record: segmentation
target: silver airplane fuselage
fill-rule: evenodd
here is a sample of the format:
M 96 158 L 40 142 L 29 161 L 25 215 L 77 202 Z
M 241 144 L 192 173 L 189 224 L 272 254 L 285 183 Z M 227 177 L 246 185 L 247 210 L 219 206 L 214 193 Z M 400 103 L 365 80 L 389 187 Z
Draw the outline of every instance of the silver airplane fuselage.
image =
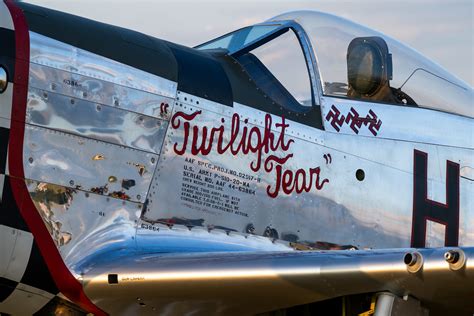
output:
M 391 106 L 384 103 L 325 95 L 320 80 L 313 78 L 315 106 L 320 112 L 321 128 L 305 122 L 304 113 L 268 112 L 236 98 L 224 103 L 188 88 L 184 81 L 188 70 L 180 55 L 189 52 L 177 45 L 156 50 L 171 50 L 176 57 L 178 75 L 166 77 L 88 49 L 79 41 L 66 42 L 41 26 L 35 26 L 34 6 L 0 2 L 0 27 L 13 33 L 16 56 L 7 56 L 14 60 L 15 78 L 9 78 L 6 90 L 0 94 L 0 124 L 6 132 L 3 186 L 10 188 L 8 197 L 3 189 L 2 203 L 12 199 L 27 226 L 1 223 L 2 255 L 0 277 L 20 282 L 28 268 L 29 252 L 37 246 L 59 291 L 83 309 L 99 314 L 103 312 L 118 313 L 110 302 L 100 303 L 107 290 L 101 286 L 117 282 L 139 282 L 151 277 L 155 266 L 146 264 L 147 255 L 229 252 L 293 252 L 297 250 L 361 250 L 399 248 L 473 247 L 474 243 L 474 132 L 472 116 L 420 107 Z M 319 78 L 316 59 L 302 27 L 298 33 L 312 71 Z M 97 266 L 119 261 L 127 257 L 122 266 L 126 277 L 106 269 L 89 277 Z M 312 300 L 304 298 L 287 304 L 239 310 L 243 313 L 263 312 L 268 307 L 283 307 Z M 230 77 L 231 62 L 212 51 L 209 55 L 224 66 L 222 72 Z M 51 300 L 52 295 L 33 291 L 35 306 L 42 306 Z M 76 301 L 71 298 L 77 278 L 86 294 Z M 174 306 L 171 298 L 162 305 L 177 314 L 193 309 Z M 194 71 L 191 77 L 206 82 L 211 74 Z M 124 32 L 123 43 L 139 45 L 139 40 Z M 197 311 L 215 310 L 201 304 Z M 31 309 L 17 306 L 17 311 L 29 313 Z M 5 300 L 4 309 L 9 312 L 12 305 Z M 55 18 L 53 13 L 45 13 L 45 20 Z M 25 261 L 12 268 L 21 255 Z M 282 264 L 282 273 L 293 274 Z M 319 300 L 338 295 L 320 295 Z M 100 281 L 97 275 L 109 277 Z

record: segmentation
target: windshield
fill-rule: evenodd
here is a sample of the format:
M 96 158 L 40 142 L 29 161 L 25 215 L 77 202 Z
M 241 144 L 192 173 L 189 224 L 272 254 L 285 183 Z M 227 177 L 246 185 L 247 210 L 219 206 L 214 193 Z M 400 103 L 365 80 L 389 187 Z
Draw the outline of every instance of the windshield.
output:
M 226 49 L 231 54 L 243 47 L 271 33 L 275 30 L 281 25 L 277 24 L 274 24 L 272 25 L 258 25 L 246 27 L 230 33 L 200 45 L 194 48 L 203 50 L 204 49 Z
M 344 19 L 328 14 L 310 11 L 299 11 L 283 14 L 270 20 L 273 22 L 290 20 L 300 24 L 310 38 L 318 63 L 324 94 L 332 96 L 370 100 L 367 96 L 373 86 L 362 85 L 360 80 L 353 80 L 353 85 L 357 84 L 363 88 L 361 93 L 352 93 L 351 88 L 351 77 L 348 71 L 355 71 L 347 65 L 350 57 L 364 54 L 363 65 L 371 70 L 378 66 L 382 68 L 384 72 L 380 72 L 380 76 L 385 78 L 388 91 L 396 96 L 392 99 L 403 99 L 401 103 L 439 110 L 474 117 L 473 92 L 471 87 L 416 51 L 383 34 Z M 353 49 L 354 54 L 349 54 L 349 46 L 358 41 L 363 42 L 372 41 L 383 49 L 384 44 L 389 50 L 381 55 L 380 61 L 371 57 L 372 52 L 367 49 Z M 391 98 L 381 98 L 372 100 L 389 103 L 393 103 Z M 372 89 L 380 94 L 382 90 Z

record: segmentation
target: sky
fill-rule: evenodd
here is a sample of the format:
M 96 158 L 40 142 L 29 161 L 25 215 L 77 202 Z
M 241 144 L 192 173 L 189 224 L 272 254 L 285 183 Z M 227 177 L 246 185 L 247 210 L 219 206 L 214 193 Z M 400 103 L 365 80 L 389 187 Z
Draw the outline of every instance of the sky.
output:
M 193 46 L 238 28 L 263 21 L 287 11 L 306 9 L 321 11 L 341 16 L 384 33 L 412 47 L 473 87 L 474 83 L 474 0 L 403 0 L 399 1 L 385 0 L 327 0 L 309 1 L 287 0 L 221 0 L 205 1 L 163 0 L 156 1 L 144 0 L 27 0 L 27 2 L 89 18 L 95 20 L 131 29 L 170 41 L 189 46 Z

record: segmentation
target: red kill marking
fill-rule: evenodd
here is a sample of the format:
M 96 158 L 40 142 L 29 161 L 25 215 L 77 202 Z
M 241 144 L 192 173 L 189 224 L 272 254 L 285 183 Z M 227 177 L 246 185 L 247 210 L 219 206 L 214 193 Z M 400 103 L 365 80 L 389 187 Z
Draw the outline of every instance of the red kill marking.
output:
M 326 116 L 326 120 L 330 122 L 331 126 L 338 132 L 340 131 L 340 129 L 344 123 L 345 118 L 344 115 L 340 115 L 340 111 L 334 106 L 336 105 L 332 105 L 331 109 Z
M 369 112 L 366 117 L 360 117 L 359 113 L 352 107 L 347 115 L 347 116 L 342 115 L 339 109 L 334 105 L 332 105 L 331 109 L 326 116 L 326 119 L 338 133 L 344 123 L 348 125 L 355 134 L 359 134 L 360 129 L 362 125 L 367 126 L 367 128 L 371 133 L 372 135 L 376 136 L 382 124 L 382 122 L 373 110 L 369 110 Z

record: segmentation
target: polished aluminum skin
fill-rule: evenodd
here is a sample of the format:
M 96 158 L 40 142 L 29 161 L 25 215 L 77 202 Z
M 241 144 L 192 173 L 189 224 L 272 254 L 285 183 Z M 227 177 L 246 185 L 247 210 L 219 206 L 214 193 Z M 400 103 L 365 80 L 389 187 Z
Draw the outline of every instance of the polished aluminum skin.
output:
M 121 69 L 127 67 L 69 46 L 30 32 L 32 40 L 32 54 L 27 108 L 24 157 L 26 180 L 31 196 L 68 267 L 76 274 L 82 273 L 99 255 L 119 251 L 192 251 L 226 251 L 285 250 L 289 249 L 288 243 L 275 242 L 265 237 L 253 236 L 247 237 L 245 233 L 232 233 L 220 228 L 189 231 L 188 226 L 177 224 L 172 226 L 151 224 L 140 219 L 149 190 L 156 192 L 156 185 L 150 185 L 175 103 L 169 96 L 171 91 L 152 89 L 145 85 L 137 86 L 136 82 L 142 83 L 149 78 L 134 69 L 126 70 L 138 77 L 120 86 L 115 79 L 101 76 L 102 69 Z M 74 69 L 56 61 L 64 59 L 60 54 L 71 50 L 76 51 L 76 60 L 72 64 L 87 66 L 87 71 Z M 220 104 L 179 92 L 177 99 L 209 105 L 218 112 L 224 109 Z M 163 78 L 156 78 L 152 81 L 162 82 Z
M 473 139 L 461 131 L 472 130 L 473 119 L 424 109 L 391 108 L 385 105 L 323 97 L 314 52 L 304 30 L 295 22 L 290 23 L 300 40 L 312 80 L 315 103 L 321 106 L 325 130 L 320 130 L 236 103 L 229 107 L 179 91 L 176 83 L 31 32 L 31 58 L 23 157 L 26 184 L 32 199 L 68 268 L 82 281 L 88 296 L 100 307 L 113 314 L 154 314 L 158 308 L 162 314 L 200 313 L 249 314 L 363 292 L 390 291 L 398 295 L 412 295 L 427 303 L 459 304 L 463 297 L 472 297 L 473 255 L 474 234 Z M 447 249 L 420 249 L 425 264 L 418 272 L 410 271 L 402 260 L 409 249 L 335 252 L 297 252 L 293 249 L 328 249 L 409 248 L 412 228 L 413 204 L 413 156 L 415 150 L 429 153 L 427 188 L 429 199 L 443 203 L 446 199 L 446 160 L 460 165 L 460 212 L 459 245 L 463 247 L 467 260 L 464 268 L 453 271 L 443 256 Z M 353 109 L 362 116 L 358 132 L 348 125 L 335 128 L 328 119 L 333 106 L 346 115 Z M 426 232 L 427 247 L 443 247 L 445 239 L 445 226 L 429 221 Z M 433 120 L 446 122 L 446 127 L 425 126 Z M 215 131 L 214 140 L 202 132 L 206 128 Z M 110 274 L 117 275 L 117 282 L 110 282 Z M 201 254 L 165 255 L 176 252 Z
M 237 103 L 231 108 L 178 91 L 176 99 L 163 110 L 164 97 L 171 96 L 168 90 L 160 90 L 160 95 L 149 93 L 160 89 L 128 82 L 117 83 L 116 79 L 100 76 L 101 69 L 124 69 L 121 65 L 32 33 L 32 57 L 27 122 L 25 165 L 28 179 L 94 194 L 138 202 L 138 207 L 147 200 L 141 214 L 132 219 L 147 247 L 171 249 L 158 242 L 149 242 L 162 235 L 156 233 L 148 237 L 160 223 L 172 227 L 193 227 L 241 235 L 260 235 L 293 247 L 298 244 L 324 249 L 408 247 L 411 227 L 411 198 L 401 199 L 389 193 L 402 189 L 402 196 L 410 197 L 412 178 L 412 157 L 414 149 L 429 151 L 433 146 L 438 152 L 438 163 L 429 165 L 431 198 L 443 200 L 443 172 L 434 171 L 447 159 L 453 159 L 450 147 L 439 147 L 429 132 L 422 143 L 412 143 L 405 140 L 414 134 L 426 135 L 417 130 L 403 134 L 392 110 L 374 103 L 373 108 L 385 123 L 377 136 L 362 132 L 358 137 L 356 147 L 348 126 L 340 132 L 328 133 L 288 120 L 285 137 L 292 142 L 289 152 L 292 156 L 285 167 L 294 171 L 320 168 L 319 181 L 324 182 L 321 189 L 300 193 L 294 191 L 288 194 L 280 190 L 278 196 L 270 198 L 266 190 L 276 185 L 276 174 L 261 168 L 256 172 L 249 168 L 257 155 L 238 154 L 234 157 L 213 152 L 201 158 L 194 155 L 176 155 L 174 148 L 184 142 L 184 129 L 168 127 L 171 116 L 179 112 L 190 114 L 202 111 L 192 123 L 197 129 L 217 127 L 223 118 L 227 141 L 233 114 L 238 114 L 242 125 L 264 131 L 267 114 Z M 444 145 L 461 147 L 461 168 L 467 176 L 461 180 L 462 201 L 460 245 L 470 245 L 473 241 L 472 225 L 468 211 L 471 206 L 470 170 L 471 140 L 446 133 L 441 141 Z M 368 111 L 366 104 L 323 97 L 322 102 L 323 116 L 331 105 Z M 214 193 L 223 195 L 206 206 L 183 198 L 187 191 L 191 196 L 196 190 L 208 197 Z M 442 226 L 428 225 L 427 233 L 429 245 L 442 245 Z M 453 125 L 468 126 L 472 120 L 433 111 L 432 115 L 453 120 Z M 75 51 L 77 70 L 56 61 L 70 58 L 60 56 Z M 183 172 L 191 173 L 201 173 L 201 179 L 191 179 L 191 187 L 184 188 Z M 282 119 L 272 115 L 272 130 L 278 138 L 282 131 L 275 126 Z M 356 180 L 355 173 L 359 168 L 368 172 L 364 181 Z M 394 151 L 377 151 L 380 146 L 397 149 L 398 159 L 393 159 Z M 141 79 L 141 73 L 127 70 L 140 78 L 135 81 L 143 84 L 148 75 Z M 385 186 L 377 186 L 381 174 L 386 176 Z M 173 244 L 179 244 L 179 234 L 173 234 Z M 386 209 L 377 207 L 387 202 L 392 206 Z M 223 185 L 219 193 L 215 189 L 218 181 Z M 206 173 L 212 178 L 203 186 Z M 211 241 L 196 234 L 196 240 Z M 136 224 L 141 215 L 143 226 Z M 126 102 L 118 97 L 122 91 Z M 215 187 L 206 192 L 208 184 Z M 410 121 L 403 120 L 402 124 L 409 125 Z M 213 247 L 200 245 L 197 249 Z M 268 158 L 269 154 L 263 154 L 262 159 Z M 318 182 L 314 174 L 311 181 Z M 86 65 L 89 72 L 81 70 Z M 281 150 L 276 156 L 286 154 Z M 96 66 L 87 64 L 93 60 Z
M 403 115 L 400 114 L 400 108 L 395 106 L 387 106 L 383 104 L 372 102 L 358 102 L 355 100 L 349 100 L 331 97 L 324 97 L 322 100 L 322 114 L 325 118 L 331 111 L 333 105 L 343 114 L 347 114 L 351 112 L 351 108 L 356 110 L 361 116 L 365 117 L 371 110 L 376 113 L 377 117 L 382 123 L 375 136 L 366 126 L 362 125 L 356 134 L 349 124 L 336 125 L 339 131 L 335 129 L 328 119 L 323 121 L 326 132 L 363 137 L 378 138 L 405 141 L 410 140 L 416 136 L 416 143 L 432 144 L 438 146 L 443 151 L 449 151 L 440 146 L 447 146 L 456 150 L 456 154 L 458 154 L 458 150 L 463 153 L 468 153 L 472 155 L 472 151 L 474 147 L 474 135 L 468 131 L 472 130 L 473 119 L 439 111 L 410 107 L 403 108 Z M 465 158 L 460 160 L 473 167 L 473 162 Z M 442 124 L 433 124 L 433 122 L 442 122 Z M 397 164 L 396 160 L 393 164 Z
M 170 116 L 174 98 L 158 94 L 150 93 L 142 90 L 116 84 L 112 82 L 100 80 L 96 78 L 37 64 L 30 63 L 30 86 L 46 91 L 48 93 L 57 93 L 77 99 L 81 99 L 96 103 L 155 117 L 169 119 Z M 167 104 L 169 108 L 165 111 L 163 106 Z M 171 92 L 163 91 L 163 95 Z
M 48 183 L 28 180 L 27 185 L 32 199 L 60 252 L 66 264 L 74 271 L 80 262 L 87 261 L 101 253 L 100 250 L 115 251 L 128 247 L 134 247 L 134 240 L 136 221 L 141 211 L 142 204 L 90 193 L 80 190 Z
M 26 123 L 74 134 L 85 137 L 132 148 L 153 153 L 159 154 L 168 125 L 168 121 L 149 116 L 92 102 L 66 96 L 39 89 L 29 88 Z
M 51 183 L 78 189 L 83 189 L 95 193 L 109 195 L 116 198 L 123 193 L 122 199 L 140 202 L 145 201 L 157 157 L 157 155 L 94 140 L 80 137 L 53 130 L 27 125 L 25 129 L 25 136 L 24 157 L 26 162 L 25 167 L 25 175 L 28 179 Z
M 464 252 L 468 258 L 463 271 L 452 270 L 449 263 L 444 260 L 444 254 L 448 248 L 418 250 L 424 261 L 423 269 L 416 273 L 411 273 L 404 262 L 408 249 L 396 249 L 365 251 L 295 252 L 239 253 L 188 254 L 169 256 L 157 254 L 144 255 L 133 258 L 120 258 L 120 265 L 113 260 L 97 264 L 82 276 L 86 294 L 96 298 L 100 307 L 118 315 L 127 314 L 148 315 L 156 313 L 167 315 L 181 314 L 192 309 L 194 315 L 253 315 L 261 312 L 318 301 L 350 294 L 388 291 L 400 297 L 411 296 L 423 302 L 430 310 L 430 315 L 438 315 L 435 306 L 450 306 L 468 315 L 474 308 L 474 301 L 465 299 L 474 295 L 472 280 L 474 276 L 474 248 L 465 248 Z
M 33 32 L 30 32 L 30 62 L 36 64 L 45 66 L 97 79 L 103 81 L 151 93 L 173 98 L 176 92 L 177 83 L 148 73 L 95 54 L 89 52 Z
M 234 157 L 212 151 L 207 156 L 177 155 L 172 148 L 183 145 L 184 129 L 173 130 L 167 134 L 164 150 L 152 183 L 154 189 L 150 191 L 148 208 L 144 214 L 144 219 L 153 222 L 173 222 L 173 218 L 188 219 L 188 225 L 209 227 L 220 226 L 232 231 L 271 236 L 268 231 L 273 228 L 279 238 L 292 242 L 298 241 L 308 244 L 332 244 L 336 247 L 378 248 L 395 247 L 409 247 L 411 234 L 413 177 L 413 153 L 415 149 L 427 152 L 435 151 L 436 155 L 430 155 L 428 167 L 430 198 L 439 201 L 445 200 L 446 160 L 457 161 L 460 165 L 461 173 L 472 166 L 472 141 L 468 138 L 446 133 L 439 141 L 469 148 L 438 146 L 428 130 L 425 143 L 406 142 L 408 132 L 396 132 L 401 125 L 387 119 L 394 114 L 383 105 L 373 106 L 386 123 L 378 136 L 358 135 L 357 142 L 348 132 L 328 133 L 289 121 L 285 132 L 288 138 L 294 141 L 289 152 L 294 155 L 286 164 L 293 170 L 320 167 L 320 177 L 329 180 L 322 190 L 299 193 L 280 194 L 275 198 L 270 198 L 265 190 L 269 187 L 275 187 L 275 172 L 266 172 L 263 167 L 256 173 L 249 168 L 257 156 L 240 154 Z M 473 218 L 470 213 L 474 206 L 471 198 L 474 194 L 470 176 L 467 171 L 465 177 L 460 179 L 460 245 L 474 244 Z M 200 129 L 207 126 L 219 127 L 220 119 L 225 118 L 226 139 L 230 138 L 231 112 L 217 114 L 207 103 L 194 104 L 181 100 L 174 110 L 189 113 L 203 111 L 191 123 Z M 190 192 L 200 191 L 199 195 L 206 199 L 216 190 L 208 189 L 224 177 L 230 178 L 220 192 L 238 207 L 234 212 L 208 207 L 187 201 L 183 196 Z M 248 118 L 248 128 L 257 127 L 263 132 L 266 114 L 244 105 L 234 104 L 234 111 L 243 119 Z M 431 246 L 442 246 L 444 242 L 443 226 L 428 225 L 427 240 Z M 453 125 L 468 128 L 472 119 L 432 111 L 434 115 L 453 121 Z M 176 181 L 176 170 L 189 174 L 191 168 L 193 175 L 202 175 L 198 180 L 183 176 L 183 181 Z M 235 182 L 243 189 L 242 182 L 249 182 L 249 189 L 255 191 L 255 196 L 231 187 Z M 357 169 L 365 170 L 365 178 L 360 182 L 356 177 Z M 414 121 L 412 134 L 421 133 L 421 127 Z M 362 110 L 367 106 L 363 104 L 355 106 L 353 101 L 350 105 Z M 160 181 L 167 183 L 166 188 L 159 188 Z M 225 171 L 220 171 L 214 166 L 226 166 Z M 279 117 L 272 116 L 274 122 L 279 123 Z M 239 164 L 232 163 L 233 159 L 239 159 Z M 209 183 L 204 184 L 206 177 L 211 179 Z

